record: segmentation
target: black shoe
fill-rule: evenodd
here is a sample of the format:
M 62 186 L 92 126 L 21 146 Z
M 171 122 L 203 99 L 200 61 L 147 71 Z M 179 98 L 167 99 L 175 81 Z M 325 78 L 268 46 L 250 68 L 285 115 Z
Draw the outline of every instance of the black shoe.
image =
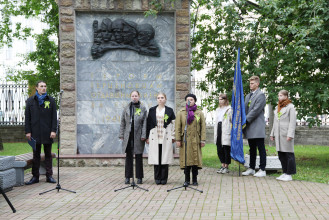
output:
M 137 184 L 143 184 L 143 183 L 142 179 L 137 179 Z
M 190 183 L 191 182 L 188 181 L 184 182 L 184 186 L 186 183 L 186 185 L 190 185 Z
M 56 183 L 56 180 L 51 176 L 47 177 L 46 178 L 46 182 L 52 183 Z
M 39 179 L 40 178 L 36 177 L 33 176 L 30 181 L 26 182 L 25 181 L 25 185 L 30 185 L 36 183 L 40 182 L 39 181 Z
M 126 178 L 125 180 L 125 184 L 130 184 L 130 178 Z
M 155 180 L 155 182 L 157 185 L 161 184 L 161 181 L 159 180 Z
M 161 184 L 164 185 L 167 183 L 167 180 L 161 180 Z
M 198 182 L 193 182 L 194 187 L 195 186 L 198 186 Z

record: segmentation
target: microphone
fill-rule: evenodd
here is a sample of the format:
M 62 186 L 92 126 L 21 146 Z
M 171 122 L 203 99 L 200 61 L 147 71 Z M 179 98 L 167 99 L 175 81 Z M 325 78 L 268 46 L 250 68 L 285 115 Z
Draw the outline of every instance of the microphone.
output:
M 59 93 L 61 94 L 65 91 L 62 90 L 61 89 Z
M 190 106 L 190 100 L 188 100 L 188 106 Z

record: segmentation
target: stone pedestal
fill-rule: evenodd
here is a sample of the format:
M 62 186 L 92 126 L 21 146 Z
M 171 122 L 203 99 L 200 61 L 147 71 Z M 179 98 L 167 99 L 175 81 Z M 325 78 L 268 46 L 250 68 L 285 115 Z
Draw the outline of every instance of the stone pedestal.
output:
M 13 187 L 16 183 L 16 173 L 14 167 L 13 169 L 15 158 L 14 156 L 0 156 L 0 187 L 5 190 L 5 189 L 9 189 Z
M 266 170 L 281 170 L 282 168 L 281 163 L 278 157 L 279 156 L 267 156 L 266 159 Z M 244 166 L 247 168 L 249 167 L 250 159 L 250 155 L 246 154 L 245 157 L 245 162 Z M 258 157 L 257 155 L 256 162 L 256 169 L 259 169 L 260 159 L 259 155 Z

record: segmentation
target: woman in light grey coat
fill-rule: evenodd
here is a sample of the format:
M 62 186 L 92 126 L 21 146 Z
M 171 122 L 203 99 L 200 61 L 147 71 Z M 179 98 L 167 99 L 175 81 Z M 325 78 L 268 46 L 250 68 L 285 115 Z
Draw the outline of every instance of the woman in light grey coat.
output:
M 271 140 L 275 140 L 276 144 L 276 149 L 278 152 L 279 158 L 281 162 L 282 166 L 283 174 L 276 179 L 286 181 L 292 181 L 292 175 L 296 173 L 296 167 L 294 151 L 294 140 L 296 124 L 296 112 L 294 106 L 288 98 L 288 91 L 284 90 L 281 90 L 278 95 L 279 100 L 278 105 L 275 109 L 274 114 L 274 121 L 272 130 L 270 136 Z
M 216 143 L 217 149 L 217 154 L 219 158 L 221 163 L 221 167 L 217 172 L 217 173 L 224 174 L 229 173 L 229 169 L 228 168 L 231 163 L 231 158 L 230 154 L 231 150 L 231 140 L 232 118 L 232 114 L 231 107 L 229 104 L 229 102 L 226 94 L 219 94 L 219 106 L 216 110 L 216 122 L 214 126 L 214 143 Z
M 146 137 L 147 108 L 139 101 L 140 95 L 138 91 L 133 91 L 131 94 L 131 101 L 124 109 L 122 113 L 120 126 L 119 137 L 122 141 L 122 150 L 126 153 L 125 170 L 125 184 L 129 184 L 130 180 L 133 176 L 133 154 L 135 154 L 136 166 L 136 176 L 138 184 L 142 184 L 143 172 L 143 165 L 142 154 L 144 150 Z M 133 140 L 133 146 L 131 145 Z

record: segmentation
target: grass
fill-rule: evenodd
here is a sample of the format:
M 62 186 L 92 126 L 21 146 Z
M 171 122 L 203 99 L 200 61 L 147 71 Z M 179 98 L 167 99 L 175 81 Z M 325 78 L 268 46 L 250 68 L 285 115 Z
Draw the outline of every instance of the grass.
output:
M 0 156 L 6 155 L 7 156 L 13 156 L 27 153 L 32 152 L 32 149 L 28 143 L 23 142 L 19 142 L 19 143 L 3 143 L 4 149 L 3 151 L 0 151 Z M 54 143 L 52 146 L 52 152 L 57 153 L 57 143 Z M 43 153 L 43 148 L 42 151 Z
M 297 169 L 297 174 L 293 176 L 295 180 L 302 180 L 329 184 L 329 146 L 298 145 L 295 148 L 295 153 Z M 216 168 L 220 168 L 220 162 L 217 155 L 217 150 L 216 145 L 212 144 L 208 144 L 202 149 L 203 157 L 203 162 L 204 166 Z M 27 153 L 32 151 L 31 147 L 26 143 L 4 143 L 4 150 L 0 151 L 0 155 L 17 155 Z M 234 171 L 238 171 L 239 167 L 238 163 L 232 160 L 232 162 L 230 166 L 230 170 Z M 266 146 L 267 151 L 267 155 L 275 155 L 276 153 L 275 147 L 270 147 Z M 52 144 L 52 152 L 57 153 L 57 143 Z M 268 175 L 274 176 L 278 176 L 282 173 L 272 172 L 267 172 Z M 249 146 L 244 146 L 244 151 L 246 154 L 249 150 Z M 244 171 L 244 167 L 240 164 L 241 171 Z M 56 159 L 53 160 L 53 165 L 56 166 Z
M 4 150 L 0 151 L 0 156 L 13 156 L 28 153 L 32 152 L 32 148 L 30 146 L 27 142 L 21 142 L 17 143 L 3 143 Z M 57 155 L 57 143 L 54 143 L 52 146 L 52 152 L 56 153 Z M 57 166 L 57 162 L 56 158 L 53 158 L 53 166 Z M 42 154 L 43 152 L 43 146 L 41 152 Z M 31 170 L 29 169 L 25 170 L 27 171 Z
M 302 180 L 329 184 L 329 146 L 300 145 L 296 145 L 295 148 L 296 165 L 297 173 L 292 177 L 296 180 Z M 219 168 L 221 165 L 217 155 L 217 148 L 215 144 L 208 144 L 202 149 L 203 159 L 203 164 L 208 167 Z M 238 163 L 232 160 L 230 167 L 230 170 L 234 171 L 238 171 L 239 167 Z M 267 155 L 276 155 L 275 147 L 270 147 L 266 146 L 267 151 Z M 282 174 L 278 172 L 272 171 L 267 173 L 268 175 L 273 176 L 278 176 Z M 249 147 L 244 145 L 244 150 L 245 154 L 249 152 Z M 246 169 L 240 164 L 241 171 L 244 171 Z

